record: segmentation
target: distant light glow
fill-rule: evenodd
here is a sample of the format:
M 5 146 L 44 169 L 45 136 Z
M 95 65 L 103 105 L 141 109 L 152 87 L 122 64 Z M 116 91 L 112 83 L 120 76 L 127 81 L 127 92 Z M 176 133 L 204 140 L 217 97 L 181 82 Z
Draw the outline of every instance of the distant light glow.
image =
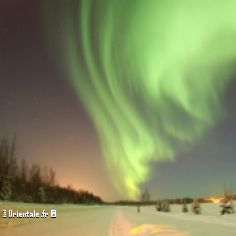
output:
M 222 202 L 223 199 L 224 201 L 224 197 L 210 197 L 206 198 L 206 200 L 207 202 L 218 203 Z
M 190 234 L 186 232 L 182 232 L 176 229 L 176 227 L 168 225 L 162 225 L 148 224 L 145 224 L 135 227 L 131 230 L 131 234 L 132 236 L 149 235 L 171 236 L 186 236 Z

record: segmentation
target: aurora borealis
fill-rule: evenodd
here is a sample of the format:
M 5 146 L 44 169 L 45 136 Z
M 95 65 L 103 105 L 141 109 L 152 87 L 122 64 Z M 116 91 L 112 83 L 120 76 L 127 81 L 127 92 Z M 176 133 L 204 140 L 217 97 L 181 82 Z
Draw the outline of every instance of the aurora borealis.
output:
M 197 139 L 224 114 L 221 104 L 221 97 L 231 78 L 236 54 L 236 32 L 235 1 L 205 1 L 141 1 L 110 1 L 71 1 L 63 11 L 64 36 L 63 43 L 66 54 L 67 67 L 75 89 L 82 100 L 94 123 L 99 135 L 107 167 L 114 184 L 120 193 L 133 199 L 139 196 L 139 185 L 148 180 L 150 174 L 150 161 L 173 160 L 180 151 L 187 148 Z
M 236 1 L 208 0 L 146 0 L 59 0 L 11 1 L 3 0 L 0 4 L 2 28 L 0 35 L 1 66 L 0 75 L 0 134 L 9 136 L 16 131 L 19 156 L 37 162 L 54 167 L 57 174 L 59 183 L 93 191 L 106 199 L 138 199 L 144 188 L 147 186 L 153 198 L 164 197 L 201 196 L 205 194 L 220 194 L 223 184 L 230 185 L 235 192 L 235 179 L 236 133 L 235 87 L 236 28 Z

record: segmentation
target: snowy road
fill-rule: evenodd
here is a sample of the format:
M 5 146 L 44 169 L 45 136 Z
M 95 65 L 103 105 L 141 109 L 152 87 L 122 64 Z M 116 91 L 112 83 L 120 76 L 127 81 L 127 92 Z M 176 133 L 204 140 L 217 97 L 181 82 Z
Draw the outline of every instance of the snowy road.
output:
M 11 226 L 0 229 L 0 236 L 21 236 L 25 235 L 44 236 L 125 236 L 143 236 L 147 235 L 168 236 L 184 236 L 188 235 L 199 236 L 216 236 L 220 235 L 225 236 L 236 236 L 236 215 L 219 216 L 217 206 L 210 205 L 205 208 L 205 214 L 196 216 L 191 213 L 181 213 L 179 206 L 172 206 L 172 213 L 164 213 L 156 212 L 153 207 L 141 207 L 141 212 L 137 214 L 137 209 L 134 207 L 98 206 L 86 207 L 88 206 L 64 206 L 60 206 L 58 212 L 56 219 L 38 220 L 32 220 L 28 223 L 12 227 Z

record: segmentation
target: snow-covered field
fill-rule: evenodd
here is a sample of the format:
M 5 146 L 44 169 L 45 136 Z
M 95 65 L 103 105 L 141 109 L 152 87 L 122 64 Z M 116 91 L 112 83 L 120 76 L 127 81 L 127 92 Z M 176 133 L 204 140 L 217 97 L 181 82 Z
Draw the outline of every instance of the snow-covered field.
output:
M 154 207 L 141 207 L 141 212 L 137 213 L 137 207 L 105 206 L 89 206 L 67 205 L 45 205 L 30 204 L 0 203 L 1 212 L 5 208 L 22 209 L 27 210 L 38 209 L 39 212 L 43 209 L 49 212 L 51 208 L 57 210 L 57 218 L 37 219 L 3 219 L 1 213 L 0 226 L 0 236 L 15 236 L 32 235 L 36 236 L 40 235 L 47 236 L 132 236 L 143 236 L 147 235 L 158 236 L 184 236 L 188 235 L 199 236 L 236 236 L 236 214 L 220 216 L 220 211 L 219 204 L 201 204 L 203 215 L 194 215 L 191 213 L 181 213 L 181 206 L 175 205 L 171 205 L 171 213 L 156 212 Z

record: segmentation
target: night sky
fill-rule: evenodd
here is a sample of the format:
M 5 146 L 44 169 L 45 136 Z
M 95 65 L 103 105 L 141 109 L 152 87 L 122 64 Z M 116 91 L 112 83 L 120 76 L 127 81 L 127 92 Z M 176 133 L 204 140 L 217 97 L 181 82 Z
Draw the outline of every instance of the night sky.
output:
M 236 109 L 235 105 L 236 89 L 235 71 L 231 69 L 230 79 L 225 88 L 219 95 L 223 110 L 215 121 L 208 125 L 198 126 L 200 131 L 196 137 L 186 131 L 186 136 L 172 135 L 157 124 L 163 117 L 157 113 L 150 113 L 153 104 L 143 102 L 145 97 L 135 95 L 130 98 L 133 104 L 138 103 L 137 113 L 152 123 L 145 132 L 153 129 L 147 139 L 143 139 L 144 144 L 150 145 L 149 137 L 155 137 L 155 133 L 161 133 L 156 140 L 164 139 L 163 146 L 167 145 L 171 152 L 166 152 L 161 149 L 152 152 L 149 156 L 163 155 L 162 158 L 149 157 L 147 163 L 137 154 L 141 164 L 148 166 L 148 175 L 138 164 L 137 169 L 132 169 L 132 160 L 128 171 L 132 174 L 126 178 L 137 178 L 141 175 L 137 182 L 122 182 L 128 169 L 123 168 L 126 158 L 117 150 L 119 157 L 124 161 L 120 168 L 117 159 L 112 157 L 114 147 L 120 147 L 117 141 L 112 150 L 104 148 L 109 142 L 107 135 L 113 140 L 119 140 L 112 136 L 113 132 L 105 132 L 99 125 L 103 127 L 102 116 L 94 116 L 94 107 L 87 102 L 91 89 L 85 96 L 81 90 L 85 90 L 87 83 L 77 90 L 75 83 L 68 77 L 74 77 L 63 63 L 66 59 L 69 64 L 73 57 L 64 57 L 60 50 L 60 43 L 56 42 L 57 36 L 65 34 L 63 23 L 56 23 L 50 30 L 45 28 L 45 19 L 52 20 L 52 16 L 47 18 L 43 9 L 42 1 L 20 0 L 1 0 L 0 5 L 0 136 L 10 138 L 16 133 L 17 157 L 26 159 L 30 163 L 36 162 L 43 166 L 52 166 L 56 173 L 58 183 L 65 186 L 70 183 L 75 189 L 86 189 L 99 195 L 106 200 L 115 200 L 123 198 L 133 197 L 132 190 L 137 191 L 132 184 L 138 185 L 141 192 L 147 187 L 152 198 L 216 195 L 222 194 L 224 185 L 228 187 L 232 192 L 236 193 Z M 180 117 L 191 125 L 191 118 L 187 118 L 173 105 L 169 105 L 172 109 L 171 114 L 174 118 L 169 121 L 173 122 Z M 95 59 L 101 72 L 103 57 L 98 54 L 98 45 L 92 41 Z M 133 131 L 132 127 L 131 131 L 121 134 L 125 137 L 132 133 L 131 137 L 140 135 L 144 129 Z M 116 85 L 123 91 L 123 98 L 129 99 L 131 88 L 122 90 L 122 86 Z M 138 76 L 138 74 L 123 72 L 116 73 L 128 80 L 128 76 Z M 159 103 L 158 113 L 166 107 L 166 102 Z M 102 37 L 96 35 L 96 28 L 92 40 L 102 41 Z M 93 77 L 87 71 L 93 66 L 87 68 L 80 74 Z M 90 24 L 95 28 L 92 23 L 100 16 L 97 12 Z M 86 50 L 79 53 L 80 57 L 86 57 Z M 123 187 L 129 189 L 130 185 L 130 194 L 120 189 Z M 128 127 L 122 123 L 122 128 L 116 127 L 118 131 Z M 78 44 L 78 51 L 87 44 Z M 111 50 L 118 58 L 120 54 L 115 50 Z M 121 72 L 126 66 L 116 66 Z M 199 88 L 198 94 L 195 98 L 203 96 Z M 100 74 L 105 74 L 107 63 Z M 96 96 L 91 96 L 90 101 L 96 100 L 97 92 Z M 152 122 L 153 118 L 158 116 L 157 122 Z M 125 37 L 118 38 L 121 42 L 125 41 Z M 207 109 L 216 109 L 208 104 Z M 104 87 L 107 91 L 111 88 L 106 85 Z M 77 38 L 82 37 L 82 33 L 78 33 Z M 207 117 L 211 119 L 217 112 Z M 129 153 L 136 153 L 132 151 L 129 145 Z M 82 59 L 82 64 L 86 64 L 86 60 Z M 96 104 L 104 100 L 97 99 Z M 230 56 L 231 64 L 235 62 Z M 115 70 L 106 73 L 111 75 Z M 109 158 L 116 161 L 110 163 Z M 123 18 L 129 19 L 129 14 Z M 120 94 L 118 91 L 111 94 Z M 134 95 L 136 89 L 132 88 Z M 100 80 L 98 75 L 95 80 Z M 88 84 L 93 84 L 93 79 Z M 191 138 L 191 143 L 186 137 Z M 53 22 L 47 22 L 51 26 Z M 224 48 L 222 41 L 220 46 Z M 181 129 L 183 124 L 179 122 Z M 57 46 L 53 47 L 54 41 Z M 139 142 L 134 144 L 138 147 Z M 120 124 L 115 121 L 115 125 Z

